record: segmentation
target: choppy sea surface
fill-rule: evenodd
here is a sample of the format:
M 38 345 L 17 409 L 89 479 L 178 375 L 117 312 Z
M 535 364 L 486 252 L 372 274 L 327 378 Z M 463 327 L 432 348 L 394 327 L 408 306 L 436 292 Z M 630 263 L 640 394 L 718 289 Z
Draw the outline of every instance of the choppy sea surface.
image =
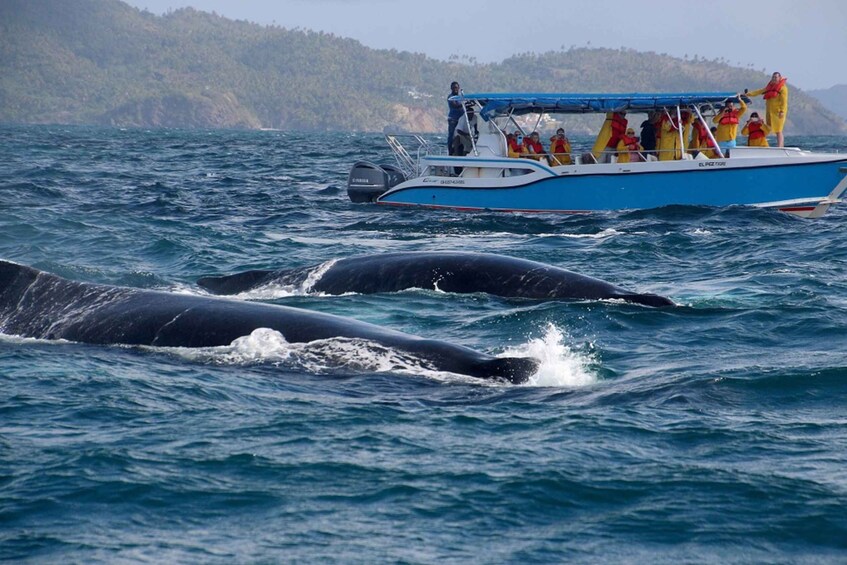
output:
M 614 301 L 543 302 L 414 290 L 392 294 L 321 296 L 286 289 L 239 297 L 333 313 L 495 354 L 533 355 L 543 360 L 541 372 L 526 385 L 495 384 L 401 367 L 361 351 L 340 347 L 329 356 L 260 331 L 227 347 L 192 350 L 97 346 L 0 335 L 0 559 L 40 562 L 317 562 L 494 563 L 517 562 L 846 562 L 847 549 L 847 205 L 816 221 L 749 208 L 678 207 L 577 216 L 503 214 L 391 209 L 348 202 L 345 176 L 356 159 L 391 160 L 380 135 L 114 129 L 0 126 L 0 256 L 77 280 L 198 294 L 197 277 L 249 269 L 306 266 L 345 256 L 401 251 L 485 251 L 541 261 L 642 291 L 668 295 L 680 306 L 658 310 Z M 847 151 L 845 137 L 789 138 L 788 143 L 819 150 Z

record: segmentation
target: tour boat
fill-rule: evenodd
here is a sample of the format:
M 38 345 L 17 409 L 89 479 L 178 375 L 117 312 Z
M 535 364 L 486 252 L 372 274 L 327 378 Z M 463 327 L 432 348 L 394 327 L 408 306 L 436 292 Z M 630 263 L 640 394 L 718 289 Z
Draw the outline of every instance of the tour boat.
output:
M 657 160 L 652 154 L 637 162 L 619 163 L 614 153 L 605 154 L 608 162 L 599 161 L 589 153 L 573 152 L 571 164 L 551 166 L 546 159 L 509 158 L 505 130 L 514 128 L 528 134 L 515 117 L 537 116 L 536 129 L 544 116 L 559 118 L 568 114 L 624 112 L 628 115 L 658 111 L 678 119 L 686 111 L 709 128 L 708 120 L 726 100 L 738 98 L 736 92 L 709 93 L 609 94 L 522 94 L 497 93 L 463 94 L 454 98 L 477 113 L 479 134 L 467 156 L 449 156 L 443 144 L 434 145 L 418 135 L 411 135 L 412 146 L 398 134 L 385 134 L 397 165 L 379 165 L 368 162 L 355 163 L 348 177 L 348 194 L 354 202 L 372 201 L 384 206 L 405 206 L 477 211 L 588 213 L 599 211 L 653 208 L 670 205 L 699 205 L 720 207 L 738 205 L 776 209 L 809 218 L 821 217 L 847 191 L 847 154 L 810 152 L 794 147 L 734 147 L 709 158 L 698 152 L 684 152 L 679 160 Z

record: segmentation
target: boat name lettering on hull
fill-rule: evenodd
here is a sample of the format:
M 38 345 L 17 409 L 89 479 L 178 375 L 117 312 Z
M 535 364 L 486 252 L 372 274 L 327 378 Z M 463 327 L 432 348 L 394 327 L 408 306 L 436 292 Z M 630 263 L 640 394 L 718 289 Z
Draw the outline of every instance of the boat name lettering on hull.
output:
M 421 179 L 421 183 L 432 183 L 444 185 L 464 185 L 465 181 L 462 179 L 442 179 L 429 177 L 425 177 Z
M 721 167 L 726 166 L 726 162 L 724 161 L 710 161 L 706 162 L 703 162 L 699 163 L 699 167 Z

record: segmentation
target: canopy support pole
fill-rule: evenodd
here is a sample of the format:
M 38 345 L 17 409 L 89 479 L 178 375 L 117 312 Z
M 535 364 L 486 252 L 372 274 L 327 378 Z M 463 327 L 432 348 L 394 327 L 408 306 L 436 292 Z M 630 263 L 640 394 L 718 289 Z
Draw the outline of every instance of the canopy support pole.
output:
M 469 135 L 474 155 L 479 157 L 479 153 L 476 147 L 474 136 L 472 131 L 469 132 Z M 467 107 L 463 102 L 463 110 L 465 121 L 468 125 L 468 129 L 471 129 L 471 126 L 467 111 Z
M 710 127 L 703 117 L 697 105 L 693 105 L 694 110 L 697 114 L 698 118 L 705 127 L 708 136 L 715 148 L 721 158 L 724 158 L 724 155 L 720 147 L 711 132 Z
M 682 121 L 681 116 L 680 106 L 678 104 L 676 107 L 678 130 L 678 134 L 680 145 L 680 159 L 683 159 L 685 154 L 685 147 L 683 131 L 684 130 Z M 676 155 L 673 156 L 676 158 Z

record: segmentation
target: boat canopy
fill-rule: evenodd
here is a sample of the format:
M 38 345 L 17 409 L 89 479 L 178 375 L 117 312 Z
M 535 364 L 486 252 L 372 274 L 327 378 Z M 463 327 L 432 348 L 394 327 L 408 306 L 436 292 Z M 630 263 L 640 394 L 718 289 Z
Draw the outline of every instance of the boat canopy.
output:
M 703 104 L 720 104 L 727 100 L 738 96 L 737 92 L 696 92 L 692 93 L 630 93 L 608 94 L 552 93 L 474 93 L 455 96 L 450 99 L 468 102 L 478 102 L 482 107 L 481 114 L 485 120 L 508 115 L 519 115 L 531 113 L 602 113 L 616 111 L 646 112 L 679 106 L 684 107 Z

